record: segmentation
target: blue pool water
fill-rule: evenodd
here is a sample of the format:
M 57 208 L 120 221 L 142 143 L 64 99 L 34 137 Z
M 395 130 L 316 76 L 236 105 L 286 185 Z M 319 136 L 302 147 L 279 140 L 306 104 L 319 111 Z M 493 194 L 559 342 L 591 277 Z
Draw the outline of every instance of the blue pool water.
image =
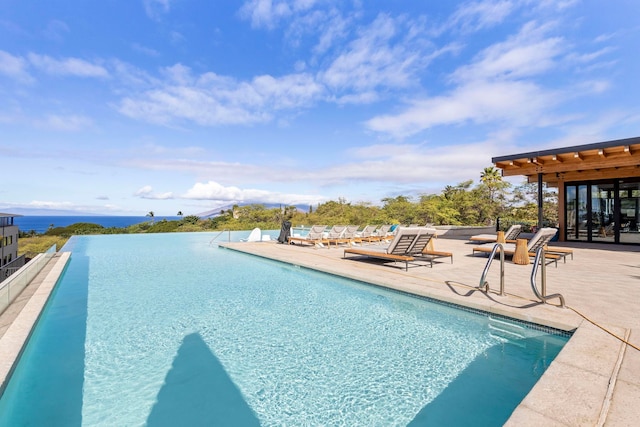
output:
M 347 426 L 502 425 L 568 340 L 567 336 L 559 335 L 360 283 L 211 246 L 212 233 L 178 233 L 172 234 L 83 236 L 72 238 L 64 249 L 73 251 L 71 259 L 0 401 L 0 425 L 94 426 L 257 425 L 343 425 Z

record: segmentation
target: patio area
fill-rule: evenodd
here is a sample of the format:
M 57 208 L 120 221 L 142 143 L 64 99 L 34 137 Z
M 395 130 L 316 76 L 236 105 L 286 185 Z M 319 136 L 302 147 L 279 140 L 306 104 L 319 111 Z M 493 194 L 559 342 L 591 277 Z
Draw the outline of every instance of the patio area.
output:
M 406 272 L 403 265 L 356 258 L 343 259 L 343 247 L 318 248 L 278 244 L 274 242 L 224 243 L 222 247 L 362 281 L 514 318 L 566 330 L 575 330 L 574 335 L 534 388 L 515 411 L 507 424 L 516 426 L 563 425 L 636 425 L 640 410 L 640 352 L 611 335 L 621 337 L 640 348 L 640 311 L 637 306 L 640 299 L 640 248 L 633 246 L 574 243 L 562 243 L 562 247 L 573 247 L 574 257 L 547 266 L 547 295 L 559 293 L 565 297 L 567 308 L 557 308 L 558 298 L 542 305 L 535 297 L 530 284 L 532 265 L 516 265 L 508 259 L 505 265 L 505 296 L 499 295 L 499 259 L 494 261 L 487 277 L 490 287 L 489 293 L 477 290 L 487 257 L 480 254 L 472 255 L 473 244 L 465 240 L 439 237 L 435 242 L 435 249 L 454 253 L 453 264 L 447 259 L 434 260 L 434 266 L 411 266 Z

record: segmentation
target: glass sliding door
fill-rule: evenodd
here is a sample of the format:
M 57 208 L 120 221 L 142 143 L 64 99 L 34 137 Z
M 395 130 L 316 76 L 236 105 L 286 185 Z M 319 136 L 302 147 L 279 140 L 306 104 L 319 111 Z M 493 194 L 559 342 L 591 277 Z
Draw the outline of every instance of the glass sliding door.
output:
M 566 209 L 565 213 L 566 223 L 566 240 L 575 240 L 577 237 L 577 229 L 576 225 L 577 211 L 577 189 L 575 185 L 567 185 L 565 189 L 565 201 Z
M 592 241 L 603 241 L 615 243 L 615 189 L 614 183 L 595 183 L 590 185 L 591 189 L 591 231 Z
M 620 243 L 631 243 L 640 244 L 639 221 L 640 223 L 640 182 L 620 182 L 618 191 L 620 203 Z
M 620 243 L 640 245 L 640 179 L 632 178 L 622 180 L 596 181 L 584 183 L 568 183 L 565 187 L 565 226 L 566 240 L 596 242 Z
M 576 223 L 577 235 L 577 240 L 585 241 L 589 241 L 590 229 L 591 222 L 588 207 L 589 207 L 587 185 L 579 185 L 577 188 L 577 219 Z

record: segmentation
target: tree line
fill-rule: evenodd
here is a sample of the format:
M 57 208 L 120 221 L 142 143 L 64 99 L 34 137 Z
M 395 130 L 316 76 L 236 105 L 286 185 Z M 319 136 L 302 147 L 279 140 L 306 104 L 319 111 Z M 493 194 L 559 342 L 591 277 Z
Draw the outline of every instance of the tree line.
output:
M 91 223 L 78 223 L 70 226 L 50 229 L 44 235 L 67 236 L 78 234 L 114 234 L 176 232 L 217 230 L 247 230 L 257 227 L 266 230 L 280 228 L 283 221 L 288 220 L 295 226 L 318 224 L 334 225 L 339 224 L 351 224 L 355 225 L 378 224 L 459 225 L 463 226 L 494 225 L 499 217 L 503 230 L 513 223 L 523 224 L 525 229 L 536 224 L 538 219 L 537 184 L 524 183 L 514 186 L 502 179 L 499 170 L 493 167 L 486 167 L 481 173 L 477 182 L 467 180 L 452 186 L 448 185 L 438 194 L 425 194 L 414 197 L 401 195 L 382 199 L 380 206 L 367 202 L 351 202 L 341 198 L 323 203 L 304 212 L 293 206 L 284 206 L 269 208 L 262 204 L 236 205 L 214 217 L 203 219 L 193 215 L 184 216 L 179 212 L 180 220 L 155 220 L 153 211 L 149 212 L 150 221 L 123 228 L 112 227 L 107 228 Z M 555 226 L 557 222 L 557 193 L 545 188 L 543 192 L 545 225 Z

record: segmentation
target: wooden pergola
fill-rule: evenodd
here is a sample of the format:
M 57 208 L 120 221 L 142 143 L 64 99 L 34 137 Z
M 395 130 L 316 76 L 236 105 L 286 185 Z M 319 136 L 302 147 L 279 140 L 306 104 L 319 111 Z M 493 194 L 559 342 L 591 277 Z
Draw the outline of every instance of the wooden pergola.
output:
M 637 137 L 582 145 L 537 151 L 492 158 L 492 162 L 501 170 L 503 176 L 526 176 L 529 182 L 538 182 L 539 213 L 538 217 L 539 226 L 542 226 L 542 183 L 558 188 L 559 224 L 562 232 L 565 224 L 564 209 L 565 196 L 564 191 L 564 183 L 640 177 L 640 137 Z

